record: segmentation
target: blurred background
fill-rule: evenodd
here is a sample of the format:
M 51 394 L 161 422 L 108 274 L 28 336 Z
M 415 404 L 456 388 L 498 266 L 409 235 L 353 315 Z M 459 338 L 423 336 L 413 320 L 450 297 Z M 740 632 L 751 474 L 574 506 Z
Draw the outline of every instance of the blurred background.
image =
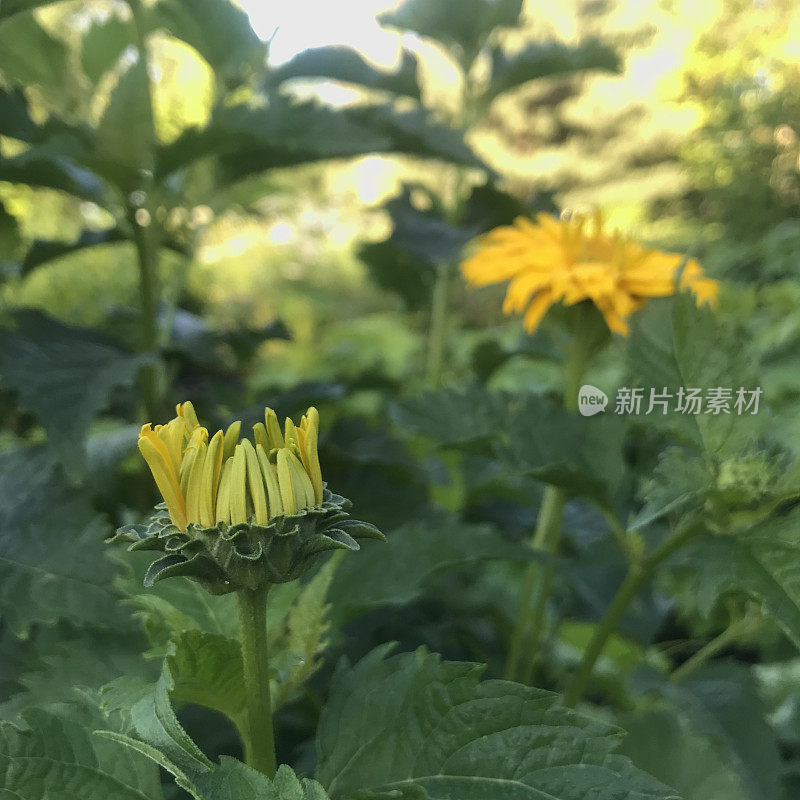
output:
M 601 0 L 553 4 L 528 0 L 517 23 L 493 29 L 490 41 L 515 54 L 536 43 L 557 42 L 573 47 L 592 40 L 614 50 L 618 63 L 518 83 L 465 116 L 461 101 L 464 77 L 448 48 L 435 39 L 375 18 L 393 7 L 378 0 L 270 4 L 249 0 L 241 6 L 268 53 L 270 69 L 278 73 L 307 47 L 350 46 L 381 75 L 409 69 L 419 88 L 419 101 L 440 122 L 462 130 L 474 153 L 497 174 L 497 185 L 522 203 L 547 196 L 560 210 L 604 209 L 610 224 L 651 242 L 699 255 L 712 275 L 752 285 L 775 284 L 770 291 L 796 299 L 794 288 L 776 283 L 796 275 L 800 240 L 798 164 L 800 12 L 791 0 Z M 297 380 L 367 372 L 376 364 L 394 380 L 412 380 L 425 357 L 426 299 L 396 286 L 381 272 L 379 244 L 392 234 L 393 216 L 385 204 L 413 183 L 411 206 L 425 211 L 425 191 L 447 185 L 451 170 L 440 162 L 387 153 L 275 168 L 224 201 L 173 204 L 170 223 L 190 214 L 194 235 L 189 262 L 168 251 L 160 259 L 167 300 L 206 318 L 215 329 L 258 328 L 281 319 L 292 333 L 292 341 L 271 339 L 258 345 L 245 375 L 250 390 L 293 385 Z M 103 205 L 47 187 L 4 182 L 0 175 L 0 200 L 15 225 L 2 227 L 7 281 L 0 291 L 3 307 L 34 306 L 72 324 L 118 326 L 138 299 L 135 247 L 131 242 L 111 242 L 46 259 L 30 270 L 8 267 L 34 241 L 74 243 L 82 232 L 108 230 L 115 221 Z M 74 124 L 100 125 L 119 81 L 135 58 L 125 40 L 130 14 L 126 3 L 96 1 L 51 4 L 9 20 L 0 34 L 0 74 L 7 85 L 22 82 L 32 113 L 41 121 L 51 113 Z M 166 146 L 207 123 L 216 104 L 247 97 L 248 78 L 197 42 L 163 30 L 152 36 L 150 62 L 157 139 Z M 282 82 L 282 92 L 339 110 L 371 102 L 382 90 L 308 74 Z M 480 295 L 484 302 L 461 296 L 454 306 L 471 322 L 497 321 L 495 296 Z M 22 145 L 11 135 L 0 138 L 3 154 L 11 157 Z M 471 76 L 479 84 L 489 66 L 478 58 Z M 466 183 L 477 186 L 483 172 L 464 170 Z M 255 45 L 240 29 L 235 47 Z M 418 101 L 400 96 L 400 106 Z

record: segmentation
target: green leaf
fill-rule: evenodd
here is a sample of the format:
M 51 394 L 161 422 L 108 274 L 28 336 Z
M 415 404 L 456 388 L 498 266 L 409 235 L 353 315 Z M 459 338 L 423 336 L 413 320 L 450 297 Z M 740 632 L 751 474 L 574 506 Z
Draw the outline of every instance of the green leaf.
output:
M 417 80 L 417 57 L 407 51 L 402 51 L 402 59 L 399 69 L 393 72 L 380 70 L 369 64 L 357 51 L 347 47 L 330 46 L 304 50 L 285 64 L 271 71 L 268 78 L 273 85 L 295 78 L 315 78 L 330 79 L 355 84 L 369 88 L 420 99 L 420 89 Z
M 364 543 L 356 558 L 344 558 L 331 587 L 330 599 L 337 609 L 375 606 L 388 603 L 401 604 L 409 602 L 420 594 L 426 581 L 439 572 L 487 560 L 504 559 L 516 561 L 526 561 L 533 557 L 533 552 L 521 544 L 507 541 L 493 526 L 467 524 L 442 515 L 408 523 L 388 534 L 388 544 Z
M 632 759 L 635 764 L 669 785 L 673 786 L 688 800 L 752 800 L 751 796 L 745 792 L 737 775 L 731 768 L 728 756 L 723 747 L 709 736 L 703 736 L 694 731 L 685 717 L 671 710 L 659 708 L 645 713 L 627 715 L 618 720 L 629 734 L 625 737 L 620 751 Z
M 88 709 L 73 705 L 30 709 L 22 715 L 22 727 L 0 720 L 0 773 L 5 778 L 0 793 L 4 797 L 37 800 L 58 800 L 69 798 L 84 800 L 158 800 L 161 796 L 157 770 L 140 756 L 130 751 L 124 752 L 108 741 L 91 735 L 91 731 L 99 722 Z
M 84 35 L 81 45 L 81 63 L 87 76 L 93 84 L 97 84 L 104 74 L 117 63 L 125 48 L 132 44 L 132 23 L 124 20 L 115 14 L 111 14 L 101 22 L 95 22 Z
M 624 423 L 619 417 L 583 418 L 544 398 L 532 395 L 514 398 L 475 387 L 464 389 L 450 389 L 402 401 L 393 410 L 395 421 L 406 430 L 421 433 L 444 445 L 464 446 L 484 442 L 491 444 L 491 451 L 516 474 L 524 474 L 565 489 L 573 495 L 585 497 L 608 506 L 625 471 L 621 451 L 624 438 Z
M 440 42 L 448 48 L 455 59 L 465 67 L 470 65 L 496 26 L 512 26 L 517 23 L 522 9 L 522 0 L 441 0 L 437 3 L 426 0 L 406 0 L 397 10 L 380 15 L 379 20 L 382 24 L 413 32 Z
M 195 703 L 215 710 L 230 718 L 238 728 L 245 729 L 247 700 L 243 679 L 241 648 L 238 640 L 199 631 L 190 630 L 173 636 L 167 662 L 173 681 L 172 698 L 179 702 Z
M 765 613 L 773 618 L 795 645 L 800 649 L 800 543 L 796 534 L 800 523 L 800 509 L 796 509 L 784 516 L 769 519 L 733 536 L 705 536 L 691 543 L 684 553 L 681 567 L 696 576 L 693 583 L 693 595 L 697 600 L 701 612 L 708 614 L 721 597 L 728 595 L 747 595 L 760 602 Z
M 6 81 L 32 85 L 39 85 L 50 91 L 64 91 L 69 73 L 67 48 L 63 41 L 52 36 L 41 26 L 33 14 L 20 14 L 3 20 L 0 24 L 0 69 Z M 3 15 L 9 17 L 4 8 Z
M 317 777 L 334 799 L 349 797 L 361 789 L 377 793 L 416 785 L 426 791 L 429 800 L 468 800 L 472 798 L 572 800 L 619 797 L 628 800 L 666 800 L 677 796 L 663 785 L 636 769 L 627 758 L 615 754 L 622 731 L 582 716 L 561 706 L 558 695 L 506 681 L 479 681 L 482 665 L 440 661 L 439 657 L 421 650 L 385 659 L 389 647 L 381 647 L 352 667 L 343 661 L 333 678 L 329 701 L 320 718 L 317 740 L 319 759 Z
M 0 705 L 0 717 L 6 718 L 31 706 L 62 702 L 75 702 L 77 692 L 95 691 L 120 674 L 144 676 L 156 680 L 153 665 L 145 662 L 141 655 L 145 637 L 129 626 L 113 630 L 83 627 L 78 629 L 62 624 L 54 627 L 38 627 L 31 638 L 19 644 L 28 655 L 30 662 L 17 678 L 18 685 Z
M 591 70 L 601 70 L 609 72 L 618 72 L 620 68 L 619 58 L 613 48 L 596 39 L 588 39 L 575 46 L 568 45 L 558 42 L 550 42 L 531 44 L 519 52 L 508 57 L 501 48 L 493 48 L 490 84 L 485 98 L 490 99 L 533 80 Z
M 43 447 L 8 450 L 0 454 L 0 612 L 4 621 L 18 636 L 25 636 L 34 622 L 52 623 L 60 619 L 110 626 L 118 625 L 125 619 L 115 601 L 116 595 L 112 587 L 115 570 L 106 556 L 103 540 L 109 533 L 107 524 L 95 514 L 84 491 L 69 484 L 62 470 Z
M 8 136 L 26 142 L 35 141 L 41 129 L 33 120 L 29 113 L 27 100 L 21 88 L 8 88 L 0 87 L 0 135 Z
M 129 676 L 119 678 L 106 685 L 102 691 L 104 713 L 113 718 L 118 714 L 125 728 L 133 732 L 137 739 L 160 752 L 169 763 L 174 765 L 185 774 L 208 772 L 214 767 L 192 740 L 177 720 L 169 696 L 175 685 L 168 662 L 165 662 L 159 680 L 154 684 Z
M 274 706 L 278 707 L 291 699 L 294 693 L 315 674 L 322 665 L 321 656 L 327 646 L 327 633 L 329 628 L 327 596 L 334 576 L 342 561 L 341 554 L 335 554 L 299 592 L 278 626 L 275 621 L 268 618 L 269 650 L 274 667 L 278 668 L 277 682 L 273 692 Z M 281 658 L 290 663 L 284 675 L 279 662 Z M 275 605 L 275 597 L 271 592 L 268 608 Z
M 691 676 L 677 683 L 665 683 L 660 676 L 640 680 L 640 688 L 654 689 L 686 716 L 696 734 L 708 736 L 722 745 L 729 765 L 739 777 L 749 800 L 773 800 L 780 795 L 781 758 L 775 733 L 765 719 L 767 710 L 748 667 L 731 662 L 705 665 Z
M 266 45 L 254 32 L 247 14 L 229 0 L 161 0 L 151 12 L 149 23 L 153 28 L 164 27 L 174 36 L 194 47 L 217 72 L 228 78 L 244 73 L 247 67 L 255 69 L 263 65 L 266 55 Z
M 15 184 L 24 184 L 34 187 L 53 189 L 102 204 L 104 196 L 104 185 L 101 179 L 88 169 L 78 165 L 64 155 L 58 144 L 54 146 L 35 146 L 8 159 L 0 155 L 0 180 Z
M 37 8 L 59 2 L 59 0 L 3 0 L 2 6 L 0 6 L 0 23 L 19 13 L 23 12 L 32 11 Z
M 108 403 L 111 391 L 120 386 L 130 386 L 143 361 L 143 357 L 126 354 L 97 332 L 67 325 L 34 310 L 21 310 L 14 313 L 15 329 L 0 329 L 0 375 L 6 388 L 18 393 L 20 406 L 34 414 L 47 433 L 49 445 L 71 474 L 81 473 L 85 464 L 85 439 L 93 419 Z
M 633 371 L 647 391 L 652 388 L 659 392 L 666 389 L 675 396 L 681 387 L 706 389 L 715 387 L 730 388 L 734 395 L 740 387 L 750 390 L 757 388 L 752 371 L 752 360 L 739 338 L 723 325 L 707 307 L 697 308 L 691 295 L 685 293 L 669 300 L 653 301 L 635 317 L 629 343 L 629 360 Z M 731 414 L 683 414 L 672 410 L 669 414 L 651 413 L 647 418 L 649 424 L 662 426 L 701 451 L 717 456 L 740 451 L 757 437 L 766 419 L 764 409 L 756 416 L 748 414 L 737 415 L 731 403 Z M 640 413 L 646 412 L 646 398 Z
M 141 61 L 136 61 L 120 78 L 112 93 L 96 131 L 97 146 L 90 162 L 98 171 L 126 192 L 136 189 L 141 181 L 141 171 L 148 167 L 153 136 L 152 127 L 152 113 L 149 103 L 150 94 L 147 85 L 149 78 Z

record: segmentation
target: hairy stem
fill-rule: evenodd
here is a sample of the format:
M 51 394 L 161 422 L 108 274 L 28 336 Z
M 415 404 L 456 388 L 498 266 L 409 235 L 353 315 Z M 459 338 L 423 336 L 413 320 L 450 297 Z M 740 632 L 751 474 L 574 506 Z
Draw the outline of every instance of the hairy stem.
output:
M 241 635 L 244 681 L 247 700 L 247 731 L 244 737 L 245 760 L 248 765 L 272 778 L 276 771 L 276 762 L 269 677 L 269 666 L 266 624 L 267 588 L 252 590 L 241 589 L 237 594 Z
M 676 529 L 651 555 L 631 565 L 625 579 L 619 588 L 605 614 L 599 623 L 565 694 L 565 704 L 573 708 L 583 696 L 589 683 L 595 664 L 602 653 L 610 637 L 615 633 L 622 618 L 633 600 L 652 577 L 656 569 L 671 555 L 679 549 L 699 531 L 697 525 L 686 525 L 685 527 Z

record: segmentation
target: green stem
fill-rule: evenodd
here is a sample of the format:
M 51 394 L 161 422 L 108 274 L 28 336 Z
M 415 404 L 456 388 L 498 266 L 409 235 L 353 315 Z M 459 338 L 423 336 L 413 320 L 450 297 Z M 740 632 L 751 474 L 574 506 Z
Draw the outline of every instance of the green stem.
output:
M 505 674 L 508 679 L 529 683 L 533 680 L 540 655 L 545 614 L 555 574 L 555 566 L 551 563 L 542 565 L 533 560 L 527 567 L 524 578 L 519 609 L 512 634 Z M 554 555 L 558 549 L 562 526 L 563 510 L 566 499 L 564 491 L 554 486 L 547 486 L 544 493 L 540 512 L 531 545 L 534 550 Z M 587 360 L 587 343 L 581 332 L 583 314 L 579 314 L 565 362 L 565 386 L 563 402 L 566 408 L 573 411 L 577 409 L 577 397 Z M 525 666 L 521 667 L 525 650 L 530 654 Z
M 252 590 L 241 589 L 237 594 L 241 635 L 244 681 L 247 700 L 247 732 L 244 738 L 246 763 L 271 778 L 276 774 L 276 763 L 269 676 L 269 663 L 266 624 L 267 588 Z
M 540 635 L 542 618 L 552 580 L 552 565 L 543 566 L 532 560 L 525 571 L 519 609 L 512 634 L 505 674 L 507 679 L 514 680 L 519 676 L 523 654 L 528 647 L 537 645 Z M 554 553 L 559 540 L 565 496 L 563 490 L 548 485 L 545 489 L 534 535 L 531 541 L 531 546 L 536 552 Z
M 154 358 L 158 345 L 158 330 L 157 315 L 160 290 L 158 280 L 158 263 L 160 242 L 154 197 L 154 179 L 156 136 L 152 90 L 150 82 L 150 64 L 146 38 L 146 26 L 141 0 L 127 0 L 132 13 L 132 24 L 139 60 L 143 70 L 146 101 L 148 152 L 148 163 L 143 164 L 143 184 L 140 188 L 144 195 L 144 204 L 135 205 L 129 201 L 127 205 L 127 216 L 133 235 L 139 270 L 140 317 L 140 351 Z M 154 360 L 141 367 L 139 378 L 143 407 L 148 418 L 154 420 L 160 416 L 159 365 Z
M 671 535 L 649 556 L 631 564 L 625 579 L 619 588 L 605 614 L 599 623 L 565 694 L 565 704 L 570 707 L 574 707 L 582 697 L 587 687 L 596 663 L 605 648 L 609 638 L 613 635 L 630 604 L 653 575 L 658 566 L 681 547 L 698 532 L 697 526 L 690 524 L 683 528 L 679 528 Z
M 450 265 L 440 263 L 438 267 L 437 276 L 432 295 L 430 324 L 429 331 L 426 375 L 429 388 L 436 389 L 440 388 L 446 336 L 447 332 L 448 300 L 450 273 Z
M 670 682 L 677 682 L 687 678 L 703 665 L 706 661 L 737 640 L 750 627 L 750 620 L 743 618 L 731 623 L 728 628 L 710 641 L 672 672 L 669 678 Z

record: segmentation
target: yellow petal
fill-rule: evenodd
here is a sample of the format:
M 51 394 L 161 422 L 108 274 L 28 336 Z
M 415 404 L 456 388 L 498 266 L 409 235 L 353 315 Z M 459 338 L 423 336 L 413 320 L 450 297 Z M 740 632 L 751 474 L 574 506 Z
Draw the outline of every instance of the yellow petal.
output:
M 284 514 L 282 499 L 276 470 L 275 466 L 271 463 L 264 448 L 261 444 L 256 444 L 256 452 L 264 481 L 267 490 L 270 516 L 275 517 Z
M 232 459 L 228 458 L 223 464 L 216 502 L 216 522 L 230 523 L 230 481 L 232 465 Z
M 194 459 L 188 476 L 186 494 L 187 519 L 189 523 L 201 524 L 201 508 L 203 496 L 203 473 L 208 449 L 208 445 L 201 441 L 196 450 L 196 455 Z
M 277 472 L 280 492 L 285 514 L 295 514 L 297 507 L 290 458 L 294 458 L 289 450 L 285 448 L 281 448 L 277 453 Z
M 288 462 L 291 472 L 294 498 L 297 510 L 314 506 L 315 502 L 314 490 L 310 480 L 300 460 L 289 450 L 289 455 Z
M 256 523 L 264 526 L 270 520 L 264 481 L 256 452 L 251 442 L 245 438 L 241 445 L 245 455 L 247 483 L 253 505 Z
M 186 505 L 166 446 L 151 429 L 150 424 L 143 426 L 138 443 L 138 447 L 150 469 L 160 493 L 167 505 L 172 521 L 180 530 L 185 531 L 187 526 Z
M 310 425 L 304 436 L 301 452 L 303 456 L 303 465 L 310 479 L 313 488 L 314 496 L 314 501 L 313 505 L 318 505 L 322 503 L 323 495 L 323 483 L 320 464 L 318 454 L 318 430 L 316 425 Z
M 216 516 L 215 506 L 223 453 L 223 433 L 219 430 L 211 439 L 206 453 L 201 478 L 199 516 L 201 525 L 208 528 L 215 524 Z
M 195 410 L 191 401 L 186 401 L 183 403 L 179 403 L 176 407 L 176 411 L 179 416 L 183 417 L 187 424 L 190 431 L 199 425 L 199 422 Z
M 272 449 L 265 425 L 260 422 L 253 426 L 254 440 L 257 445 L 259 444 L 266 450 Z
M 285 421 L 285 432 L 284 430 L 285 446 L 289 447 L 291 444 L 298 445 L 298 440 L 296 428 L 292 420 L 287 417 Z
M 240 443 L 236 447 L 232 461 L 229 496 L 231 525 L 234 525 L 247 522 L 247 511 L 246 456 L 243 448 Z
M 238 443 L 241 429 L 241 421 L 237 420 L 228 427 L 223 438 L 223 460 L 226 460 L 232 456 L 236 445 Z
M 175 473 L 179 474 L 182 457 L 184 443 L 187 432 L 185 420 L 179 416 L 172 420 L 164 426 L 157 426 L 156 430 L 159 438 L 163 441 L 168 450 Z
M 270 408 L 265 408 L 265 419 L 266 429 L 268 433 L 271 446 L 271 449 L 278 449 L 284 447 L 284 441 L 276 413 Z

